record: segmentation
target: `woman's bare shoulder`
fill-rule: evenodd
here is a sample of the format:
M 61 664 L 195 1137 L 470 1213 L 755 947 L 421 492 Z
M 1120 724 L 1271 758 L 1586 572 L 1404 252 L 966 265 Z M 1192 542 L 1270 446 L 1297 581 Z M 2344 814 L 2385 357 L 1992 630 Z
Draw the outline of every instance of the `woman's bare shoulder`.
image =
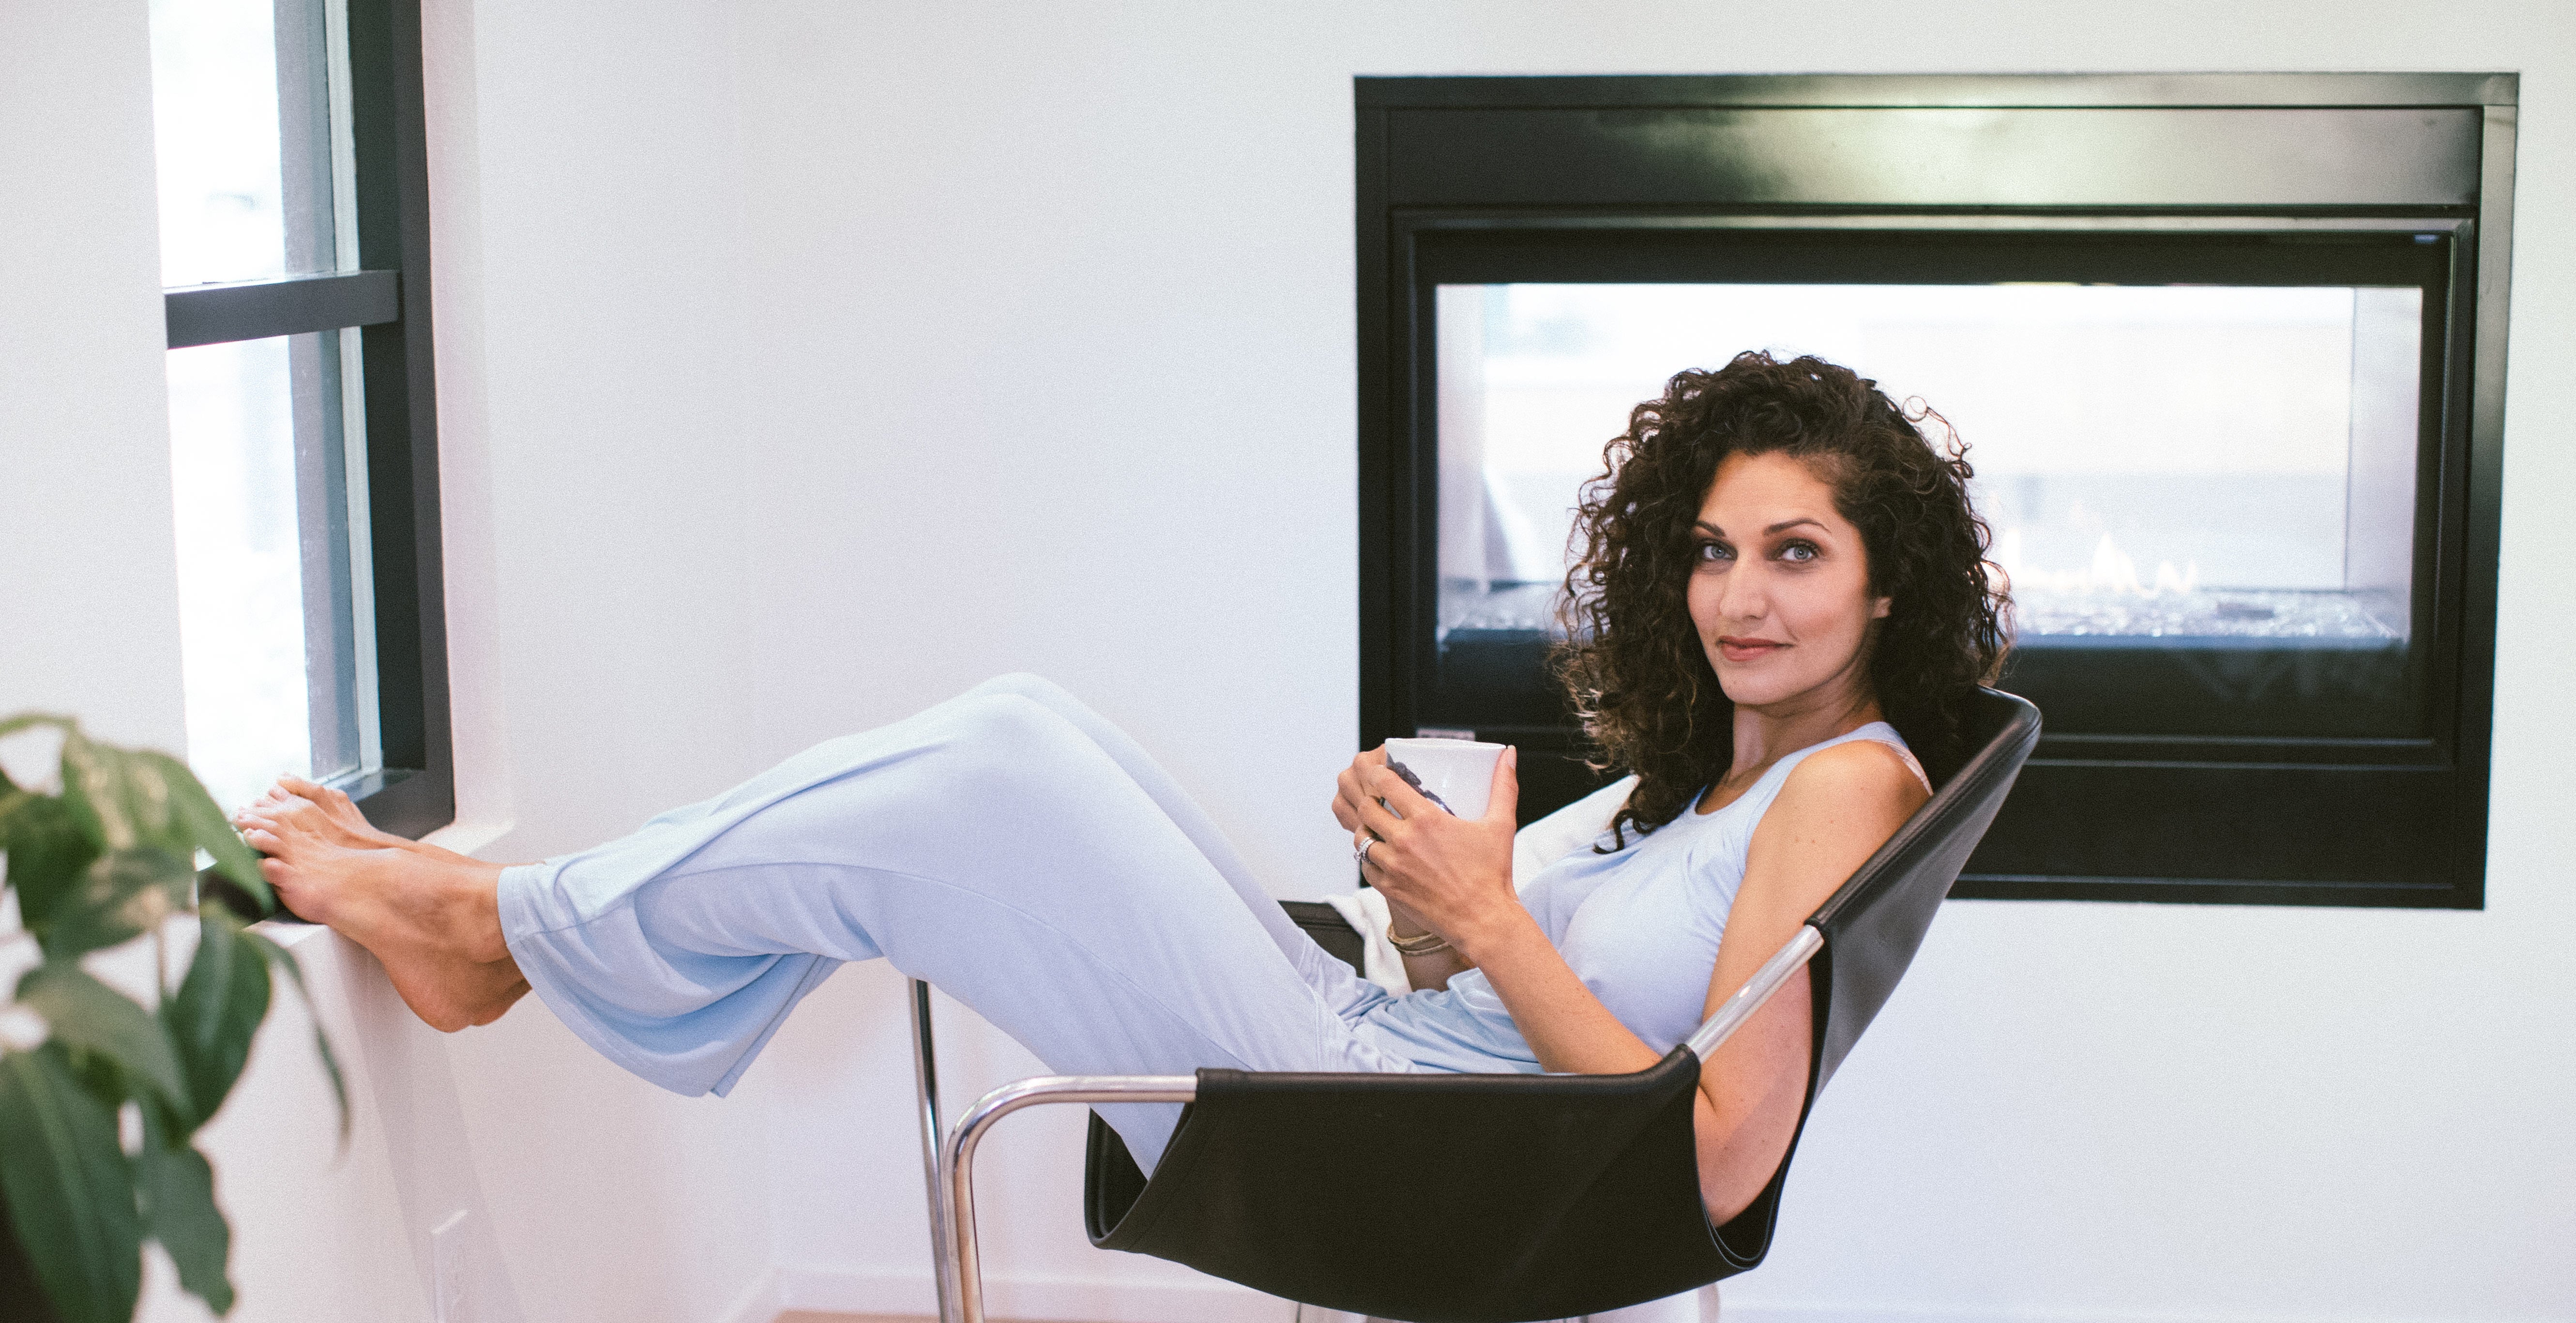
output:
M 1841 799 L 1903 801 L 1907 813 L 1930 797 L 1917 762 L 1904 750 L 1878 739 L 1853 739 L 1811 753 L 1792 769 L 1776 802 L 1785 805 L 1792 800 Z
M 1748 864 L 1748 884 L 1760 879 L 1783 892 L 1779 900 L 1812 909 L 1897 831 L 1928 796 L 1908 757 L 1894 747 L 1874 740 L 1853 740 L 1810 754 L 1795 767 L 1754 833 Z

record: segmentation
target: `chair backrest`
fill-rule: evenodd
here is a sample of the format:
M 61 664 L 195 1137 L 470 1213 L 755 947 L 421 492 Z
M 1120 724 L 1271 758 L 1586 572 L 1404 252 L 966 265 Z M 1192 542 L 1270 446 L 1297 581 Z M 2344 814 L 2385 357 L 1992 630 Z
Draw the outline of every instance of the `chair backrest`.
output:
M 1760 1198 L 1721 1228 L 1709 1225 L 1698 1194 L 1692 1118 L 1699 1063 L 1683 1045 L 1649 1071 L 1613 1076 L 1310 1075 L 1201 1070 L 1197 1095 L 1151 1181 L 1140 1174 L 1113 1132 L 1094 1121 L 1087 1167 L 1086 1224 L 1094 1244 L 1162 1256 L 1294 1300 L 1419 1323 L 1494 1323 L 1600 1312 L 1677 1293 L 1756 1266 L 1767 1253 L 1795 1140 Z M 1826 940 L 1810 969 L 1817 1040 L 1799 1131 L 1822 1086 L 1884 1003 L 2038 737 L 2038 712 L 2022 699 L 1982 690 L 1966 733 L 1975 752 L 1913 817 L 1808 920 Z
M 1991 690 L 1979 690 L 1971 710 L 1968 733 L 1974 753 L 1921 809 L 1808 920 L 1827 940 L 1812 978 L 1818 989 L 1818 1044 L 1810 1100 L 1837 1068 L 1892 993 L 1920 945 L 1937 910 L 2002 805 L 2040 733 L 2040 712 L 2025 699 Z

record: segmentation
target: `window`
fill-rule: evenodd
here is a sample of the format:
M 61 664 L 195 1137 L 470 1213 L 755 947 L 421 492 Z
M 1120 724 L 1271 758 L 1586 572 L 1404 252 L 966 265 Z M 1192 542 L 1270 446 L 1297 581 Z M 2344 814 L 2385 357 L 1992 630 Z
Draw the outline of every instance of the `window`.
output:
M 2476 907 L 2482 896 L 2515 83 L 2510 75 L 2199 75 L 2175 77 L 1823 77 L 1358 79 L 1362 740 L 1460 729 L 1523 745 L 1524 815 L 1544 813 L 1591 787 L 1579 729 L 1544 669 L 1576 492 L 1634 406 L 1684 367 L 1714 368 L 1742 349 L 1818 353 L 1938 409 L 1972 447 L 1977 500 L 2015 587 L 2019 646 L 2001 682 L 2042 708 L 2043 742 L 1954 894 L 1987 897 Z
M 184 678 L 191 761 L 220 801 L 242 803 L 283 772 L 345 788 L 381 827 L 417 836 L 453 818 L 439 571 L 416 0 L 153 0 L 151 15 Z

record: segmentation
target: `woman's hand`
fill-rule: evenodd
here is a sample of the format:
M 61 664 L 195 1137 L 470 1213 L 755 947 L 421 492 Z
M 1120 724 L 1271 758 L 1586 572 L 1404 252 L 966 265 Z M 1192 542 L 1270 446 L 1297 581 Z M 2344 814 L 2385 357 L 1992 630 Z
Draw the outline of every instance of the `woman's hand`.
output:
M 1431 802 L 1386 766 L 1383 748 L 1360 755 L 1339 777 L 1334 810 L 1338 821 L 1354 832 L 1354 845 L 1374 839 L 1363 860 L 1363 876 L 1396 906 L 1451 943 L 1471 963 L 1477 940 L 1498 921 L 1520 913 L 1510 874 L 1517 794 L 1516 749 L 1508 749 L 1496 763 L 1486 815 L 1479 820 L 1460 819 Z
M 1385 761 L 1383 745 L 1378 748 L 1359 753 L 1337 778 L 1337 791 L 1333 806 L 1334 816 L 1344 830 L 1356 834 L 1361 830 L 1360 805 L 1371 798 L 1361 788 L 1363 775 L 1373 769 L 1382 768 Z

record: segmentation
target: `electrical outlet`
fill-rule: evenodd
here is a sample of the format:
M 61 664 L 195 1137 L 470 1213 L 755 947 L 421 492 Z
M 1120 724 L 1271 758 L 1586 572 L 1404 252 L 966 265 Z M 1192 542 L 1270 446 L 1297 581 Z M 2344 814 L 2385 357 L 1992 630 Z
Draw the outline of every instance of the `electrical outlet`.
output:
M 469 1283 L 470 1254 L 467 1210 L 458 1210 L 431 1230 L 432 1250 L 432 1323 L 477 1323 Z

